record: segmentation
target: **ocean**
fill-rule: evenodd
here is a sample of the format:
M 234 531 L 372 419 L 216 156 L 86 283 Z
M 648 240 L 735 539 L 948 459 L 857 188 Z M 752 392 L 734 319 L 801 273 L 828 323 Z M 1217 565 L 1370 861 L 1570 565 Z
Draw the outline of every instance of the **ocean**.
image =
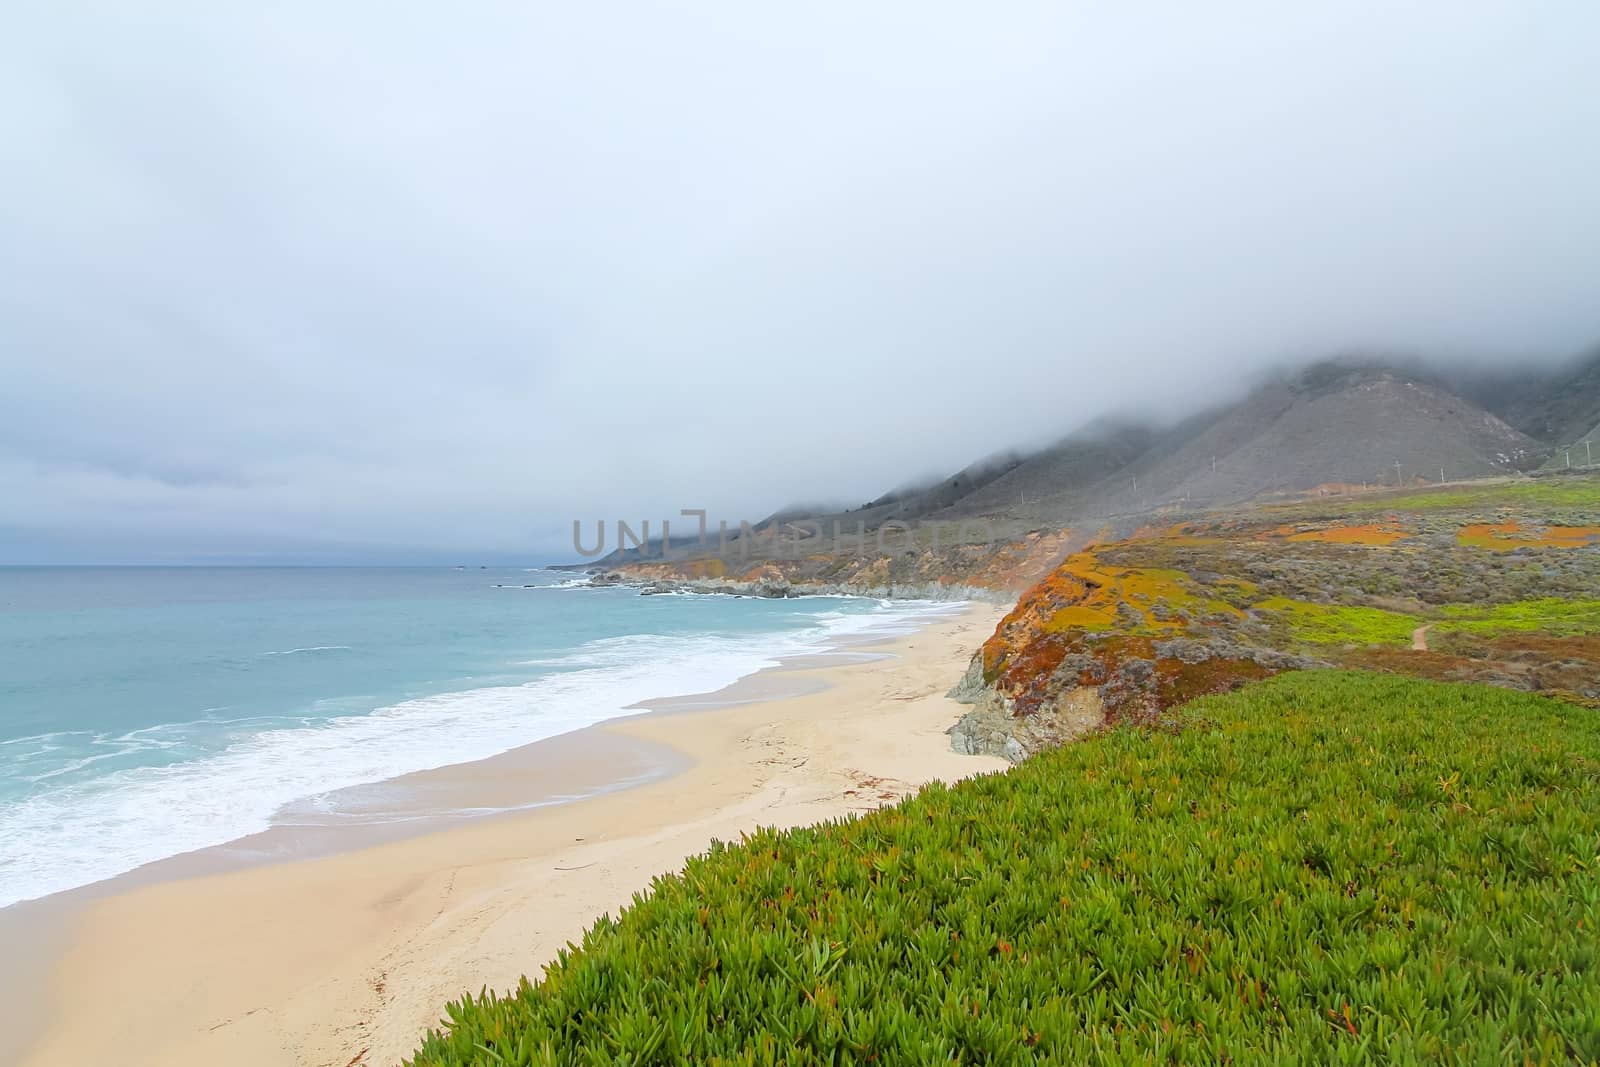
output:
M 714 691 L 787 655 L 822 650 L 851 635 L 902 633 L 951 605 L 829 597 L 778 600 L 708 595 L 641 596 L 629 589 L 584 587 L 567 572 L 515 569 L 194 568 L 0 568 L 0 907 L 92 883 L 148 863 L 267 829 L 285 806 L 314 804 L 334 791 L 433 767 L 479 759 L 622 715 L 640 700 Z

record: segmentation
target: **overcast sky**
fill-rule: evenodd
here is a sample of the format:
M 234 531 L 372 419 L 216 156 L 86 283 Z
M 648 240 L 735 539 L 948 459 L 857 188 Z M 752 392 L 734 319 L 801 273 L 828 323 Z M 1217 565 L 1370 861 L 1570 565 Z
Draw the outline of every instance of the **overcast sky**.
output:
M 1268 364 L 1359 346 L 1480 358 L 1565 356 L 1600 339 L 1600 4 L 1570 3 L 1259 4 L 599 3 L 104 3 L 16 0 L 0 22 L 0 561 L 559 556 L 574 517 L 648 517 L 696 506 L 752 521 L 794 499 L 853 502 L 1021 441 L 1046 440 L 1110 409 L 1172 410 L 1213 397 Z

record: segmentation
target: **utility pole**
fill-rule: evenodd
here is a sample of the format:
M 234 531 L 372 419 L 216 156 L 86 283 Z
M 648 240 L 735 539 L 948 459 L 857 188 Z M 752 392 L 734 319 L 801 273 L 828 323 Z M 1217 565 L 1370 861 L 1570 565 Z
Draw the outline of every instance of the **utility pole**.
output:
M 1401 473 L 1402 465 L 1400 461 L 1397 461 L 1393 464 L 1396 470 L 1397 482 L 1397 487 L 1402 484 L 1402 477 Z
M 1592 449 L 1592 441 L 1587 440 L 1584 442 L 1586 450 L 1586 465 L 1593 466 Z
M 1440 485 L 1444 484 L 1445 480 L 1445 469 L 1441 466 L 1440 477 Z
M 1564 450 L 1566 468 L 1570 469 L 1571 465 L 1570 448 Z

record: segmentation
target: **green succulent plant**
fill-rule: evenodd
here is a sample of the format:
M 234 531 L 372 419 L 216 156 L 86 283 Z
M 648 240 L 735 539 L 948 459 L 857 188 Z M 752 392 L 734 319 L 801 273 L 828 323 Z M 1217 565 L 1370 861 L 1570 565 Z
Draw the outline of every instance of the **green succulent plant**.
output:
M 1007 773 L 936 787 L 867 816 L 719 844 L 594 926 L 534 983 L 456 1001 L 410 1062 L 418 1067 L 502 1064 L 1544 1063 L 1600 1060 L 1600 722 L 1593 711 L 1519 692 L 1356 671 L 1296 672 L 1191 704 L 1152 727 L 1122 727 L 1038 756 Z

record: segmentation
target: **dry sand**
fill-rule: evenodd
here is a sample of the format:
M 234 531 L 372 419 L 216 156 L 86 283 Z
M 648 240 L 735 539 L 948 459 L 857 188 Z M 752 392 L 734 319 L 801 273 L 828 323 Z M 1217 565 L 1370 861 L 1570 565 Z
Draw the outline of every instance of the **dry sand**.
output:
M 708 711 L 680 700 L 664 711 L 608 723 L 554 745 L 528 746 L 510 764 L 504 759 L 428 773 L 432 788 L 447 790 L 488 777 L 497 791 L 516 788 L 507 767 L 521 767 L 530 780 L 582 761 L 604 763 L 609 752 L 676 751 L 677 773 L 626 790 L 311 858 L 136 885 L 75 907 L 52 949 L 36 1032 L 20 1062 L 31 1067 L 84 1067 L 89 1064 L 386 1066 L 409 1054 L 448 1001 L 467 990 L 508 988 L 540 967 L 603 912 L 614 911 L 690 855 L 761 825 L 791 826 L 871 809 L 927 783 L 1005 767 L 1001 760 L 953 754 L 944 732 L 963 709 L 943 696 L 1000 617 L 998 608 L 976 606 L 880 647 L 890 656 L 865 663 L 859 653 L 823 656 L 745 680 Z

